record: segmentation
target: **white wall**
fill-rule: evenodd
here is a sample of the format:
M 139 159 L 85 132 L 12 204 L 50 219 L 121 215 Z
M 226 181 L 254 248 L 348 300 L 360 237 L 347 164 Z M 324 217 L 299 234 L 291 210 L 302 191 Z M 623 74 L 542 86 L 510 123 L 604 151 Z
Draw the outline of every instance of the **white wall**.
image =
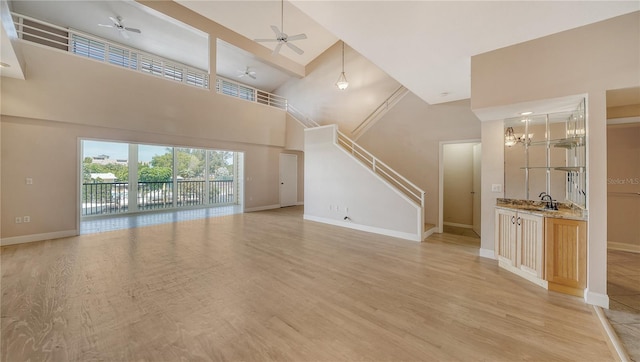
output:
M 323 222 L 417 241 L 421 241 L 420 206 L 414 204 L 335 143 L 335 125 L 313 128 L 305 130 L 305 219 Z M 351 220 L 343 220 L 347 216 Z
M 608 299 L 606 295 L 607 269 L 606 261 L 607 207 L 606 114 L 606 90 L 628 88 L 640 85 L 640 13 L 636 12 L 622 16 L 472 57 L 472 108 L 478 111 L 535 101 L 583 94 L 587 94 L 587 165 L 588 175 L 587 206 L 589 210 L 588 237 L 588 284 L 586 299 L 590 303 L 608 307 Z M 485 179 L 492 182 L 503 177 L 503 159 L 497 155 L 502 153 L 504 131 L 502 127 L 494 127 L 495 123 L 503 123 L 495 117 L 491 124 L 483 124 L 483 191 L 486 191 Z M 483 220 L 482 247 L 493 250 L 493 209 L 495 204 L 483 199 L 483 216 L 487 217 L 487 223 Z M 487 158 L 492 153 L 496 158 Z

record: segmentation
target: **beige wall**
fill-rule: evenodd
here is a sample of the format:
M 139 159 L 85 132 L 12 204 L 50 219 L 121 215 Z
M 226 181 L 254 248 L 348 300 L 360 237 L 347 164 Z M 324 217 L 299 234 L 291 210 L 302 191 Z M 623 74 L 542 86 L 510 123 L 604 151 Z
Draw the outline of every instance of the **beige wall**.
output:
M 38 235 L 45 237 L 72 233 L 78 230 L 78 138 L 89 138 L 167 145 L 214 148 L 244 152 L 245 178 L 244 198 L 246 210 L 274 207 L 279 205 L 279 156 L 286 144 L 286 113 L 278 109 L 218 94 L 213 90 L 193 87 L 75 56 L 68 53 L 27 43 L 18 43 L 26 65 L 26 80 L 3 78 L 1 86 L 2 174 L 1 239 Z M 303 76 L 305 68 L 281 56 L 273 57 L 267 49 L 171 1 L 140 1 L 146 5 L 210 34 L 210 74 L 215 74 L 216 38 L 223 39 L 294 75 Z M 31 223 L 15 224 L 14 217 L 31 215 Z M 33 178 L 34 184 L 27 186 L 24 182 L 26 177 Z M 300 180 L 299 199 L 304 191 Z M 215 85 L 215 75 L 209 80 Z M 301 180 L 303 167 L 299 167 Z
M 0 192 L 2 196 L 1 211 L 2 238 L 39 234 L 48 234 L 76 230 L 79 205 L 79 138 L 116 140 L 139 143 L 212 148 L 244 152 L 245 205 L 247 209 L 279 205 L 279 154 L 283 149 L 276 147 L 233 143 L 193 137 L 187 137 L 149 132 L 139 132 L 103 127 L 87 126 L 6 116 L 2 116 L 0 127 L 1 131 L 2 179 Z M 27 224 L 14 224 L 15 217 L 31 215 L 31 222 Z M 26 177 L 33 178 L 33 185 L 25 185 Z
M 292 79 L 277 89 L 275 93 L 286 97 L 289 103 L 304 114 L 320 124 L 338 124 L 340 130 L 350 136 L 352 131 L 372 112 L 386 100 L 401 84 L 389 76 L 372 63 L 346 45 L 345 50 L 345 72 L 350 85 L 348 89 L 343 91 L 338 90 L 335 84 L 341 72 L 341 44 L 339 41 L 309 64 L 306 69 L 307 76 L 302 79 Z
M 608 203 L 607 234 L 610 248 L 640 252 L 640 136 L 640 123 L 629 123 L 631 124 L 609 125 L 607 129 Z
M 452 223 L 471 227 L 473 220 L 472 197 L 473 185 L 473 143 L 464 143 L 462 144 L 447 144 L 443 145 L 443 160 L 444 168 L 443 181 L 444 185 L 443 194 L 443 219 L 445 224 Z
M 588 196 L 587 205 L 589 209 L 588 288 L 586 297 L 588 302 L 600 305 L 608 305 L 606 290 L 607 187 L 606 182 L 607 168 L 606 151 L 606 90 L 638 86 L 640 82 L 640 15 L 637 12 L 472 57 L 472 109 L 479 110 L 502 107 L 519 103 L 582 94 L 587 94 L 587 144 Z M 495 142 L 503 137 L 503 128 L 483 126 L 483 179 L 495 178 L 484 174 L 499 172 L 503 173 L 502 159 L 485 159 L 485 154 L 502 153 L 503 142 Z M 482 249 L 493 250 L 493 227 L 488 228 L 483 219 Z M 493 203 L 483 202 L 483 217 L 493 220 Z M 490 185 L 483 183 L 483 192 L 490 192 Z
M 379 121 L 359 138 L 358 143 L 421 188 L 426 192 L 425 222 L 438 225 L 439 194 L 438 190 L 439 178 L 439 153 L 440 141 L 465 140 L 474 140 L 480 138 L 480 122 L 470 109 L 469 100 L 465 100 L 435 105 L 429 105 L 413 94 L 409 93 Z

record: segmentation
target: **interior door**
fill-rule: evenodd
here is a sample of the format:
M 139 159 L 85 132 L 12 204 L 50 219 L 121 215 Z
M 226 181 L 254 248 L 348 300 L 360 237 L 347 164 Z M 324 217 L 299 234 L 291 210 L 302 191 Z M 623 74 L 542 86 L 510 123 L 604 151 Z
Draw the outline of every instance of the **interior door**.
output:
M 282 153 L 280 156 L 280 207 L 292 206 L 297 204 L 297 155 L 291 154 L 286 154 Z
M 473 147 L 473 179 L 472 192 L 473 196 L 472 201 L 472 207 L 473 211 L 472 220 L 472 229 L 476 234 L 481 235 L 481 160 L 481 144 L 475 144 Z

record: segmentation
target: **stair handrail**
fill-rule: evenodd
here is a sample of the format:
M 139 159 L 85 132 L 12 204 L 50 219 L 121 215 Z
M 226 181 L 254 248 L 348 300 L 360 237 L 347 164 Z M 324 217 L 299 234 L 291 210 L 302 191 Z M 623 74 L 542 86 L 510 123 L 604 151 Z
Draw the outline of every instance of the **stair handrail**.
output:
M 395 187 L 404 191 L 402 192 L 414 201 L 419 203 L 422 209 L 424 209 L 426 192 L 400 174 L 392 168 L 359 145 L 336 128 L 337 136 L 337 142 L 342 145 L 355 156 L 356 154 L 360 156 L 358 159 L 367 161 L 370 166 L 372 171 L 377 174 L 381 173 L 387 177 Z
M 402 85 L 400 86 L 358 125 L 351 133 L 354 137 L 356 139 L 369 127 L 371 123 L 384 113 L 384 112 L 389 110 L 391 105 L 395 104 L 401 98 L 408 93 L 408 89 Z
M 339 146 L 341 144 L 355 156 L 356 154 L 362 157 L 356 157 L 362 162 L 367 161 L 374 173 L 385 175 L 390 182 L 413 201 L 419 203 L 424 213 L 426 192 L 379 159 L 340 131 L 336 124 L 336 141 Z M 312 119 L 307 116 L 290 104 L 287 104 L 287 112 L 295 119 L 299 122 L 306 128 L 320 127 L 320 125 Z
M 290 104 L 287 104 L 287 112 L 295 119 L 299 122 L 306 128 L 310 128 L 319 127 L 320 125 L 312 119 L 311 118 L 306 116 L 306 115 Z

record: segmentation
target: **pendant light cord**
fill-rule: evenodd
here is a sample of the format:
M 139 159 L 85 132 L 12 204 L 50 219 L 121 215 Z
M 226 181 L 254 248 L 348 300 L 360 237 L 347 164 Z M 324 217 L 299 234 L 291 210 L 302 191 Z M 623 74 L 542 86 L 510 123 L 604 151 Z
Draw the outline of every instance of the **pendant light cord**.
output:
M 342 73 L 344 73 L 344 40 L 342 43 Z

